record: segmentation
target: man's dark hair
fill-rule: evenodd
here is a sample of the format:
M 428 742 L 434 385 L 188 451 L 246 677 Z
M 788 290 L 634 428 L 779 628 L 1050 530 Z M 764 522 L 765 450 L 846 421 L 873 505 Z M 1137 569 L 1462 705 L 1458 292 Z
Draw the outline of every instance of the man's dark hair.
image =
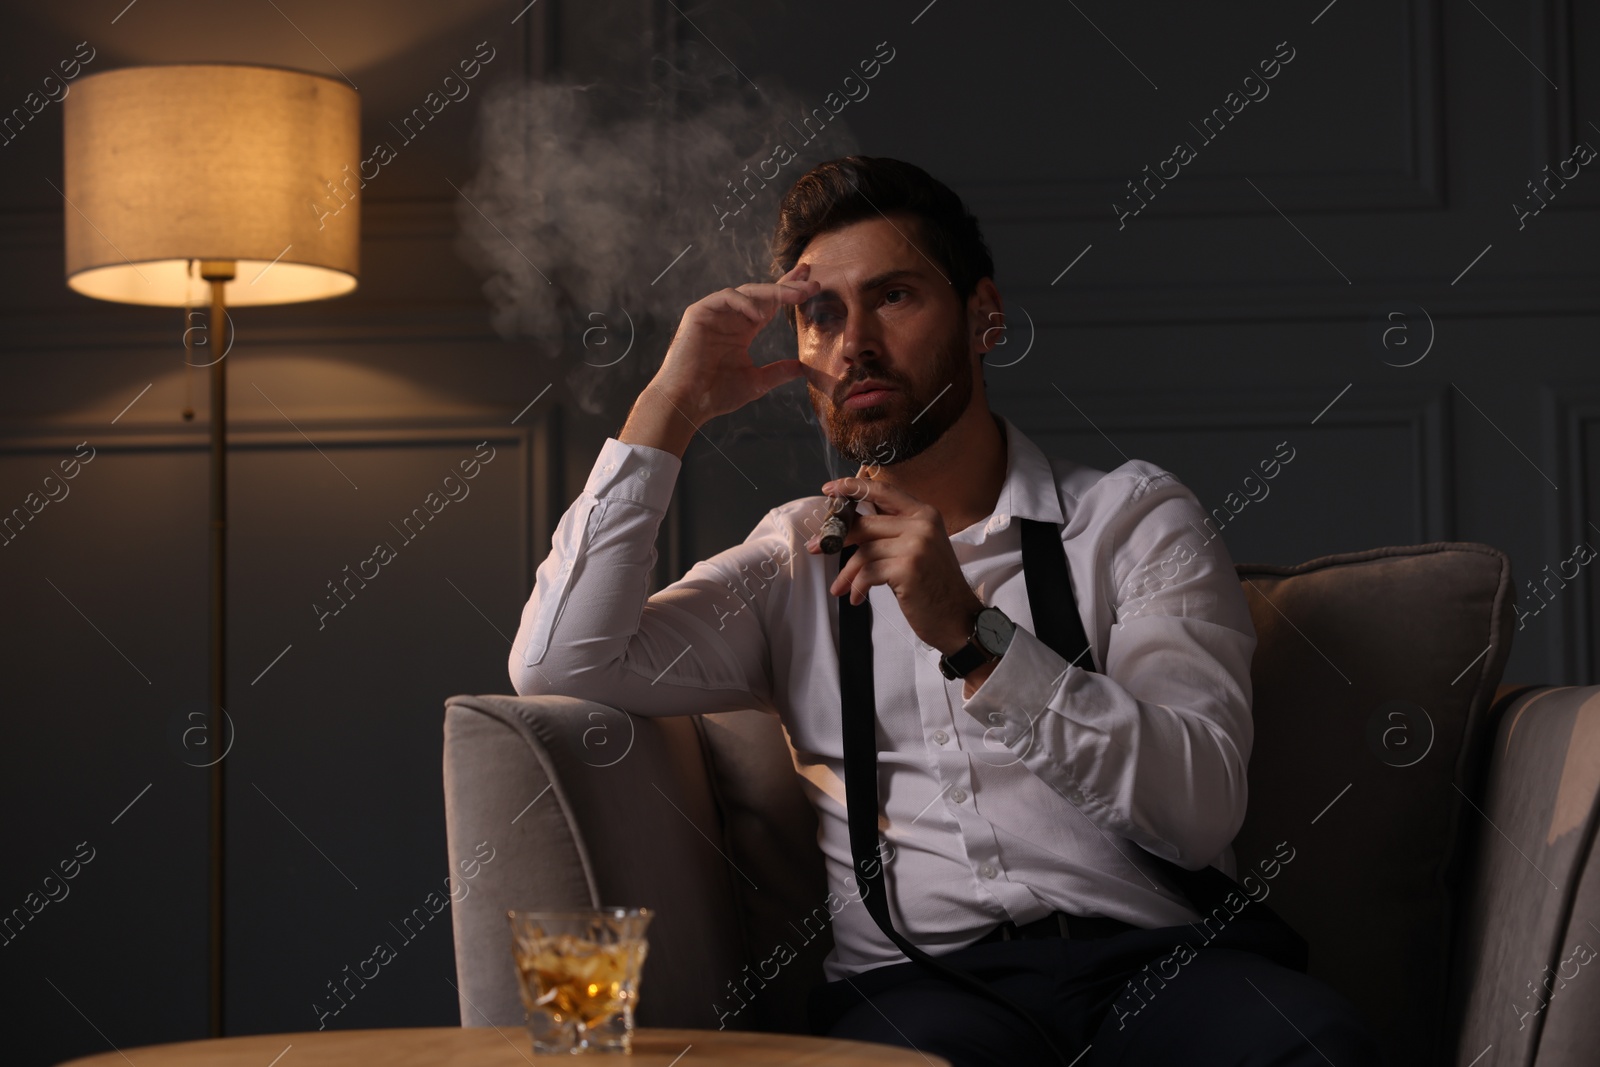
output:
M 993 259 L 976 220 L 957 194 L 916 165 L 886 157 L 848 156 L 822 163 L 798 179 L 783 197 L 772 241 L 771 273 L 774 280 L 794 268 L 810 241 L 821 234 L 873 217 L 908 214 L 916 219 L 915 233 L 907 235 L 942 269 L 964 307 L 980 279 L 994 275 Z M 795 325 L 795 305 L 782 308 L 792 329 Z

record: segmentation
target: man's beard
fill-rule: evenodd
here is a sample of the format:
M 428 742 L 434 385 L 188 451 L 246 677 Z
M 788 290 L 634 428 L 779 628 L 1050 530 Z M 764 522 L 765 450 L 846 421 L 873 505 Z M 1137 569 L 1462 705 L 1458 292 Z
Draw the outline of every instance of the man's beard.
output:
M 846 459 L 857 464 L 890 465 L 911 459 L 935 443 L 962 416 L 971 400 L 973 388 L 964 332 L 961 326 L 954 328 L 943 346 L 933 354 L 936 372 L 925 396 L 912 391 L 910 383 L 886 375 L 872 363 L 861 365 L 843 389 L 870 378 L 886 381 L 897 390 L 887 401 L 862 408 L 848 408 L 841 403 L 831 404 L 829 413 L 823 420 L 830 443 Z M 818 408 L 817 394 L 813 391 L 813 410 Z

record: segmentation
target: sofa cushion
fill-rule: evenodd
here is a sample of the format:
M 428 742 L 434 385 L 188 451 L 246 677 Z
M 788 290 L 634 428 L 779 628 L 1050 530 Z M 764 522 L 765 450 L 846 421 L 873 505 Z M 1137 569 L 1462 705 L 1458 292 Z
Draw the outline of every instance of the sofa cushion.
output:
M 1469 798 L 1481 795 L 1479 751 L 1487 743 L 1488 713 L 1511 646 L 1514 595 L 1508 557 L 1487 545 L 1436 543 L 1327 556 L 1295 566 L 1238 565 L 1259 641 L 1252 666 L 1255 736 L 1248 772 L 1249 800 L 1246 819 L 1233 847 L 1241 878 L 1287 843 L 1294 854 L 1270 882 L 1270 902 L 1310 943 L 1310 973 L 1340 990 L 1365 1014 L 1394 1063 L 1442 1063 L 1453 1041 L 1444 1026 L 1455 890 L 1467 839 L 1486 828 Z

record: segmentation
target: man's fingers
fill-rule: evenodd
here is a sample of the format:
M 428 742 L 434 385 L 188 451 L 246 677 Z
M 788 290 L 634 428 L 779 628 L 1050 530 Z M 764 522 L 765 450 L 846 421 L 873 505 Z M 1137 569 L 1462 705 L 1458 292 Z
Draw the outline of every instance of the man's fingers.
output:
M 772 283 L 748 283 L 738 287 L 737 291 L 759 301 L 768 314 L 775 312 L 778 305 L 786 303 L 797 304 L 814 297 L 821 289 L 820 283 L 806 279 L 791 281 L 782 280 Z
M 720 290 L 703 299 L 702 305 L 711 311 L 734 310 L 756 325 L 765 326 L 774 316 L 782 303 L 798 304 L 816 295 L 820 288 L 820 283 L 808 280 L 809 264 L 801 264 L 773 283 L 750 283 Z
M 865 500 L 871 502 L 879 511 L 894 514 L 903 514 L 922 506 L 922 502 L 901 490 L 880 481 L 856 477 L 845 477 L 826 484 L 823 491 L 829 495 L 846 496 L 858 501 Z
M 904 520 L 897 516 L 879 514 L 873 515 L 857 512 L 847 527 L 843 540 L 846 545 L 857 545 L 858 552 L 865 552 L 877 542 L 896 537 L 904 532 Z M 807 547 L 820 544 L 820 532 L 808 538 L 806 542 Z
M 859 546 L 849 561 L 833 579 L 830 585 L 830 594 L 837 596 L 843 595 L 853 588 L 860 587 L 864 599 L 866 589 L 871 585 L 870 580 L 863 577 L 863 572 L 871 560 L 869 551 L 863 546 Z M 859 602 L 852 598 L 852 603 Z
M 712 311 L 729 310 L 736 311 L 757 325 L 764 325 L 770 318 L 770 312 L 748 294 L 738 289 L 728 288 L 709 295 L 703 302 L 703 306 Z
M 867 601 L 870 588 L 878 584 L 885 584 L 881 573 L 882 565 L 873 563 L 869 561 L 862 564 L 849 578 L 848 585 L 841 585 L 838 596 L 848 593 L 852 606 Z M 852 563 L 856 562 L 854 557 Z
M 803 375 L 805 371 L 804 363 L 797 359 L 783 359 L 758 367 L 758 385 L 762 394 Z
M 882 514 L 868 514 L 858 511 L 848 527 L 845 538 L 845 543 L 855 543 L 864 547 L 867 542 L 898 536 L 904 531 L 904 520 L 897 516 Z

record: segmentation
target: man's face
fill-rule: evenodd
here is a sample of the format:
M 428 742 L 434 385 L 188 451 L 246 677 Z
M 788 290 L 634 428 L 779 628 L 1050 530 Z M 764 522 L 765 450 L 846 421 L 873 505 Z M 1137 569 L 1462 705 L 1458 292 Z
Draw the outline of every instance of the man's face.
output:
M 861 221 L 812 239 L 799 259 L 823 289 L 796 310 L 798 356 L 807 369 L 807 388 L 814 411 L 839 454 L 856 463 L 890 464 L 910 459 L 934 443 L 965 411 L 973 394 L 972 339 L 968 335 L 966 309 L 940 267 L 912 243 L 915 221 L 904 214 Z M 850 390 L 865 381 L 885 383 L 888 390 L 874 395 L 847 401 Z

